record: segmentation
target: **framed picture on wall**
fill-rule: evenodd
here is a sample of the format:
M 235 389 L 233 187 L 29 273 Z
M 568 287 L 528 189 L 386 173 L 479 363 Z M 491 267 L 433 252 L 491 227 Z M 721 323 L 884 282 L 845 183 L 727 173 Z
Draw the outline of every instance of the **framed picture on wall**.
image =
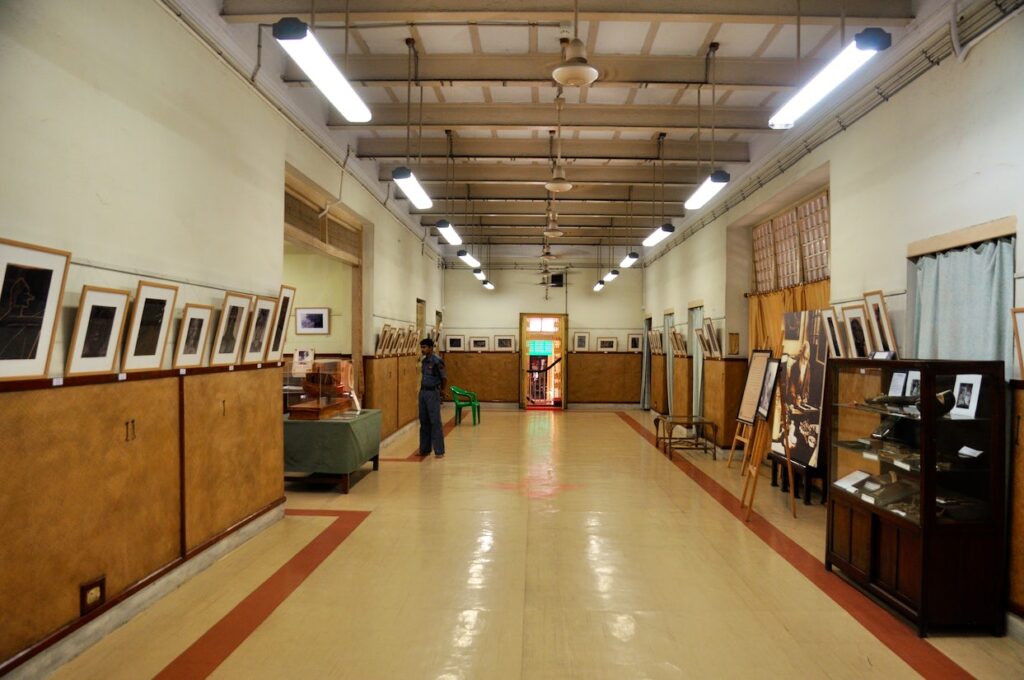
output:
M 599 337 L 597 340 L 597 351 L 602 352 L 616 352 L 618 346 L 616 337 Z
M 253 296 L 228 291 L 225 296 L 219 322 L 214 338 L 210 366 L 234 365 L 237 361 L 246 327 L 246 323 Z
M 209 305 L 187 303 L 184 309 L 172 365 L 174 369 L 201 367 L 203 362 L 212 319 L 213 307 Z
M 883 292 L 879 290 L 864 293 L 864 297 L 870 321 L 872 342 L 877 351 L 892 352 L 894 357 L 898 356 L 898 350 L 893 329 L 886 305 Z
M 713 358 L 721 358 L 722 354 L 717 332 L 712 318 L 705 318 L 703 323 L 704 325 L 704 332 L 709 351 L 709 355 Z
M 83 287 L 67 357 L 65 376 L 104 374 L 116 372 L 125 323 L 130 292 L 126 290 L 112 289 L 87 285 Z
M 574 352 L 585 352 L 589 351 L 590 345 L 590 332 L 578 331 L 573 333 L 573 342 L 572 347 Z
M 490 347 L 490 339 L 487 337 L 469 337 L 469 349 L 476 352 L 489 351 Z
M 131 314 L 122 364 L 122 370 L 126 372 L 146 370 L 157 370 L 162 367 L 166 344 L 174 312 L 178 290 L 177 286 L 140 280 Z
M 296 334 L 321 334 L 325 335 L 330 334 L 330 308 L 322 307 L 324 308 L 296 308 Z
M 643 334 L 637 333 L 627 335 L 627 347 L 630 352 L 641 352 L 643 348 L 642 346 Z
M 515 336 L 511 335 L 496 335 L 494 338 L 494 348 L 496 351 L 509 352 L 515 352 Z
M 868 358 L 874 350 L 869 324 L 867 308 L 864 303 L 847 304 L 841 307 L 846 330 L 847 345 L 846 343 L 847 356 L 855 358 Z
M 71 253 L 0 238 L 0 311 L 0 355 L 0 380 L 45 377 L 48 373 L 52 350 L 56 336 L 55 329 L 60 312 Z
M 845 345 L 839 322 L 833 309 L 828 308 L 822 310 L 821 314 L 826 327 L 827 344 L 830 356 L 837 358 L 843 358 L 845 355 Z
M 266 358 L 267 362 L 278 362 L 283 358 L 284 345 L 287 339 L 288 319 L 292 311 L 292 304 L 297 288 L 285 285 L 281 285 L 276 307 L 275 316 Z
M 446 351 L 463 351 L 465 339 L 463 335 L 447 335 L 445 339 L 445 345 Z
M 267 340 L 276 311 L 277 298 L 260 296 L 256 298 L 242 355 L 242 364 L 249 364 L 261 363 L 265 358 L 267 350 Z

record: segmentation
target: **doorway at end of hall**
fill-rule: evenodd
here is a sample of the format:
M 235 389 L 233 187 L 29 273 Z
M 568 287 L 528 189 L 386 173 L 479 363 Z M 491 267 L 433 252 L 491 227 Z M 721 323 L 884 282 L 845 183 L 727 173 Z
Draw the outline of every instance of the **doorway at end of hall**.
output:
M 563 410 L 566 406 L 566 375 L 564 359 L 567 348 L 567 337 L 568 317 L 564 314 L 536 314 L 520 313 L 520 354 L 521 360 L 520 407 L 529 410 Z

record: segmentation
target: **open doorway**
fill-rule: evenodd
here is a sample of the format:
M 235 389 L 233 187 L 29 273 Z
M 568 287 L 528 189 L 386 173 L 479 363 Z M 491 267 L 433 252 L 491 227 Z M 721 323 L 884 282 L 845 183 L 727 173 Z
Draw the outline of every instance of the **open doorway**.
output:
M 520 407 L 530 410 L 560 410 L 565 408 L 566 376 L 564 358 L 567 347 L 567 315 L 545 314 L 520 314 L 520 350 L 521 362 Z

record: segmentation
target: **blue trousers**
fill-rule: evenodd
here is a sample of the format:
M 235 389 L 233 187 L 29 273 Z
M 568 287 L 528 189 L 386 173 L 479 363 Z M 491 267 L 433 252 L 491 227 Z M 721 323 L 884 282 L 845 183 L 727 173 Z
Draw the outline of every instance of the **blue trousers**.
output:
M 435 454 L 443 455 L 445 451 L 441 413 L 441 397 L 438 390 L 419 390 L 419 406 L 420 438 L 419 451 L 421 455 L 428 455 L 432 448 Z

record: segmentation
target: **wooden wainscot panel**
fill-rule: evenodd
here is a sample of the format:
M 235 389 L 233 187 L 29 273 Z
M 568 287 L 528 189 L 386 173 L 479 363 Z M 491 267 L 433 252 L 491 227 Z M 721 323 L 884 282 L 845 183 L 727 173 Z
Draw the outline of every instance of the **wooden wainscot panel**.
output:
M 704 415 L 718 425 L 718 445 L 723 447 L 731 444 L 736 428 L 736 419 L 746 376 L 747 363 L 746 359 L 706 359 L 704 363 Z
M 418 356 L 410 355 L 398 357 L 398 379 L 396 387 L 398 391 L 396 396 L 397 410 L 396 428 L 400 428 L 418 419 L 418 411 L 419 407 L 418 396 L 421 379 L 421 370 Z
M 520 354 L 511 352 L 446 352 L 443 356 L 448 376 L 448 383 L 476 393 L 480 402 L 518 402 L 519 396 Z
M 664 355 L 652 355 L 651 360 L 651 390 L 650 405 L 651 409 L 659 413 L 668 414 L 668 399 L 666 373 L 666 359 Z
M 641 365 L 642 357 L 639 353 L 590 353 L 579 352 L 568 354 L 567 364 L 568 376 L 568 403 L 637 403 L 640 399 Z
M 672 410 L 672 415 L 688 416 L 692 414 L 692 357 L 673 357 Z
M 381 438 L 386 438 L 398 430 L 398 357 L 366 357 L 364 362 L 365 372 L 365 386 L 364 407 L 382 410 Z
M 0 660 L 6 659 L 80 617 L 80 586 L 105 575 L 107 601 L 180 556 L 180 541 L 178 379 L 171 378 L 0 394 L 0 538 Z
M 186 376 L 184 380 L 186 548 L 195 549 L 243 519 L 283 497 L 283 432 L 280 409 L 281 374 L 279 368 Z

